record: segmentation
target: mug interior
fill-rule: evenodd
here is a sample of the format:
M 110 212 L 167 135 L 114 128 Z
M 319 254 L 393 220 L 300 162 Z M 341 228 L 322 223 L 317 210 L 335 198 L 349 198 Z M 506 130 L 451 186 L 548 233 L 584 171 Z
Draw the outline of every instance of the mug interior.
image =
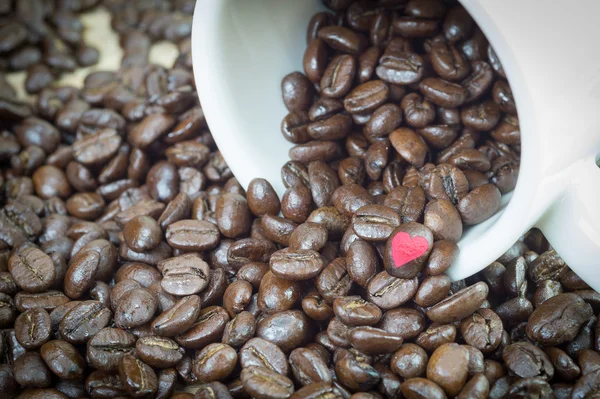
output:
M 512 91 L 518 111 L 521 136 L 521 155 L 519 175 L 515 189 L 510 193 L 503 195 L 501 209 L 491 218 L 480 224 L 466 228 L 459 244 L 461 250 L 457 262 L 448 271 L 449 276 L 454 280 L 465 278 L 479 271 L 499 257 L 529 229 L 541 215 L 543 208 L 534 206 L 540 172 L 538 168 L 539 161 L 537 149 L 538 136 L 536 132 L 535 114 L 527 84 L 510 45 L 496 23 L 495 17 L 491 17 L 481 6 L 480 1 L 470 0 L 459 0 L 482 30 L 501 61 Z

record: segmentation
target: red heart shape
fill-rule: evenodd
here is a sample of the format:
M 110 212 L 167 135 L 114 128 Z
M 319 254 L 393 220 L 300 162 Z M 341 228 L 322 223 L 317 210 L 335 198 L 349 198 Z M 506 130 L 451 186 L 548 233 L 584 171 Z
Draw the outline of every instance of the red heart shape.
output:
M 407 232 L 398 232 L 392 239 L 391 245 L 392 253 L 392 257 L 395 267 L 398 268 L 411 261 L 418 258 L 426 252 L 429 246 L 428 240 L 421 236 L 411 237 Z

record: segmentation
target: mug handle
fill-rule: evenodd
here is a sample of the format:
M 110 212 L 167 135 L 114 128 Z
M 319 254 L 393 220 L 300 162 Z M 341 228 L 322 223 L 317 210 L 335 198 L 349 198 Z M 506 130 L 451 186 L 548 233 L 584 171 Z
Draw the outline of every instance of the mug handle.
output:
M 600 291 L 600 240 L 600 170 L 595 158 L 588 158 L 578 162 L 572 166 L 567 174 L 568 182 L 563 193 L 559 196 L 536 224 L 556 251 L 570 267 L 577 274 L 590 286 L 597 291 Z

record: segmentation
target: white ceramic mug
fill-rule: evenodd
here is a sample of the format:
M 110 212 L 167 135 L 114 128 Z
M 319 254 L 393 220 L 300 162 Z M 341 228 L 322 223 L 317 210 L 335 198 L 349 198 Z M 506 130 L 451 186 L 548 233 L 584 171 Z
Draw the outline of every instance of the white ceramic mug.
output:
M 460 257 L 447 273 L 455 280 L 477 273 L 500 256 L 531 227 L 539 227 L 556 250 L 576 273 L 595 289 L 600 290 L 600 186 L 600 171 L 596 165 L 600 144 L 600 24 L 596 21 L 600 11 L 600 0 L 578 0 L 571 3 L 541 0 L 461 0 L 485 33 L 500 58 L 511 85 L 519 113 L 522 144 L 522 157 L 518 184 L 512 195 L 504 196 L 502 210 L 490 220 L 466 230 L 460 242 Z M 252 178 L 263 177 L 270 181 L 280 195 L 284 192 L 279 169 L 288 159 L 289 144 L 280 133 L 280 122 L 287 112 L 281 100 L 281 78 L 292 71 L 301 70 L 307 23 L 315 12 L 324 9 L 319 0 L 198 0 L 196 7 L 192 36 L 194 75 L 204 111 L 212 133 L 227 162 L 242 186 L 246 187 Z

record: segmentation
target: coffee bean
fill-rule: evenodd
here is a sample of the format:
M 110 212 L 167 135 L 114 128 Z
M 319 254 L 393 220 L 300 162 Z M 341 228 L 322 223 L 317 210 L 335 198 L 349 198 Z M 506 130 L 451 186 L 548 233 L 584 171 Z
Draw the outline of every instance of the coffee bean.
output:
M 354 89 L 344 98 L 344 106 L 347 111 L 352 114 L 364 114 L 374 111 L 387 100 L 389 93 L 389 89 L 385 82 L 378 80 L 374 80 L 361 84 Z
M 35 293 L 45 292 L 53 283 L 55 276 L 55 267 L 50 257 L 40 250 L 34 247 L 29 247 L 9 257 L 8 268 L 17 285 L 22 289 L 28 292 Z
M 68 269 L 65 275 L 64 284 L 65 293 L 72 299 L 78 299 L 89 290 L 98 270 L 100 261 L 100 254 L 95 251 L 82 251 L 72 258 Z
M 283 101 L 290 112 L 308 109 L 312 102 L 314 94 L 314 89 L 311 83 L 306 76 L 299 72 L 295 72 L 285 76 L 283 79 L 281 84 Z
M 124 238 L 129 248 L 135 251 L 141 252 L 154 249 L 160 243 L 162 232 L 158 224 L 154 219 L 147 216 L 139 216 L 126 223 L 124 226 L 123 231 Z
M 352 280 L 362 287 L 366 287 L 376 272 L 379 264 L 376 251 L 371 245 L 364 241 L 360 240 L 356 240 L 349 245 L 346 257 L 346 266 L 348 275 Z
M 76 160 L 84 165 L 94 165 L 103 164 L 115 155 L 121 143 L 121 136 L 118 135 L 117 131 L 111 128 L 106 128 L 98 131 L 97 133 L 89 135 L 73 143 L 74 156 Z
M 209 383 L 200 385 L 196 393 L 192 398 L 183 397 L 180 395 L 186 395 L 183 393 L 176 394 L 170 398 L 183 399 L 190 399 L 194 398 L 205 399 L 213 398 L 224 399 L 231 399 L 233 398 L 230 392 L 234 390 L 229 385 L 229 387 L 219 382 L 213 382 Z
M 109 324 L 111 316 L 111 311 L 96 301 L 83 301 L 66 313 L 58 326 L 60 337 L 73 344 L 81 344 L 86 342 L 103 328 Z
M 268 213 L 274 215 L 278 215 L 280 208 L 280 201 L 270 183 L 263 179 L 254 179 L 249 183 L 248 190 L 248 196 L 247 194 L 248 206 L 253 214 L 258 217 L 262 216 Z
M 51 372 L 38 352 L 29 351 L 24 353 L 13 361 L 13 371 L 15 379 L 20 386 L 27 388 L 46 388 L 51 386 L 52 378 Z
M 119 395 L 125 395 L 125 389 L 118 374 L 104 371 L 95 371 L 90 374 L 86 380 L 86 391 L 90 393 L 91 396 L 104 397 L 113 397 Z
M 417 291 L 418 286 L 418 282 L 416 278 L 410 279 L 396 278 L 386 272 L 380 272 L 370 281 L 367 288 L 369 300 L 378 306 L 382 309 L 392 309 L 397 307 L 411 299 Z
M 440 275 L 436 276 L 429 276 L 423 280 L 415 296 L 414 301 L 420 306 L 425 307 L 435 305 L 446 297 L 450 289 L 450 279 L 444 275 Z
M 314 83 L 319 83 L 326 67 L 328 54 L 327 53 L 327 46 L 323 40 L 317 37 L 312 40 L 308 45 L 303 57 L 303 66 L 306 76 Z
M 381 354 L 390 353 L 396 350 L 401 346 L 403 341 L 402 338 L 394 334 L 378 328 L 361 326 L 353 329 L 352 330 L 349 335 L 349 341 L 353 347 L 367 354 Z
M 435 240 L 447 240 L 457 242 L 462 235 L 463 230 L 462 221 L 459 213 L 452 203 L 445 199 L 438 199 L 432 201 L 427 204 L 424 215 L 424 225 L 429 228 L 432 232 Z
M 200 292 L 207 287 L 209 280 L 209 268 L 207 263 L 196 253 L 189 253 L 174 258 L 170 258 L 160 262 L 158 267 L 162 271 L 163 277 L 161 285 L 166 292 L 175 295 L 191 295 Z
M 356 71 L 356 59 L 350 55 L 338 55 L 332 59 L 324 70 L 322 77 L 320 80 L 320 88 L 323 95 L 329 98 L 337 98 L 345 96 L 351 88 Z
M 552 379 L 554 372 L 554 368 L 548 356 L 539 348 L 527 342 L 516 342 L 505 347 L 502 353 L 502 357 L 509 371 L 520 378 L 527 378 L 539 376 L 543 378 Z
M 500 345 L 502 337 L 503 326 L 501 320 L 493 310 L 487 309 L 479 309 L 470 316 L 462 320 L 460 327 L 462 336 L 468 344 L 486 353 L 493 351 Z
M 332 382 L 332 375 L 326 364 L 315 351 L 305 348 L 297 348 L 290 353 L 289 359 L 291 368 L 295 378 L 302 386 L 313 384 L 319 382 Z
M 207 346 L 195 355 L 193 367 L 194 373 L 199 380 L 205 382 L 209 382 L 226 379 L 234 368 L 237 362 L 238 357 L 236 351 L 228 345 L 218 343 L 214 343 Z
M 14 322 L 15 337 L 24 348 L 29 349 L 37 349 L 50 339 L 50 337 L 52 330 L 51 320 L 48 312 L 43 309 L 38 308 L 36 309 L 31 309 L 19 315 Z
M 219 341 L 225 328 L 226 324 L 230 319 L 226 310 L 218 306 L 211 306 L 201 310 L 199 315 L 194 324 L 184 332 L 174 338 L 178 344 L 187 348 L 202 348 L 211 343 Z
M 427 378 L 435 383 L 439 386 L 450 396 L 455 396 L 461 391 L 467 379 L 469 355 L 465 348 L 455 343 L 449 343 L 441 346 L 434 351 L 427 365 Z
M 425 351 L 417 345 L 410 343 L 405 343 L 394 353 L 390 361 L 390 366 L 392 370 L 403 378 L 407 379 L 421 377 L 425 375 L 426 368 L 428 360 L 428 357 Z
M 476 188 L 459 201 L 457 208 L 461 216 L 464 223 L 468 225 L 477 224 L 490 218 L 500 207 L 500 192 L 494 185 L 488 184 Z
M 370 365 L 368 363 L 360 362 L 352 358 L 348 357 L 335 362 L 335 372 L 338 379 L 344 386 L 356 391 L 367 391 L 379 382 L 380 376 L 378 372 Z
M 401 225 L 393 231 L 386 243 L 384 255 L 384 266 L 386 271 L 392 276 L 400 278 L 413 278 L 423 269 L 425 262 L 431 252 L 433 245 L 433 234 L 428 228 L 423 225 L 412 222 Z M 402 237 L 407 234 L 411 239 L 420 238 L 426 241 L 427 246 L 424 250 L 423 254 L 416 258 L 407 262 L 401 264 L 397 264 L 394 255 L 393 243 L 396 237 Z
M 325 266 L 324 261 L 318 253 L 314 251 L 301 249 L 297 250 L 284 249 L 276 252 L 272 255 L 269 262 L 272 273 L 278 277 L 289 280 L 306 280 L 318 275 Z
M 487 284 L 480 282 L 459 291 L 453 295 L 435 305 L 427 311 L 427 316 L 432 320 L 440 323 L 457 321 L 473 313 L 481 304 L 487 296 L 489 290 Z
M 136 350 L 136 355 L 149 366 L 159 368 L 167 368 L 176 365 L 183 357 L 184 351 L 176 342 L 169 338 L 153 336 L 146 336 L 138 339 L 135 346 Z
M 572 341 L 575 337 L 584 321 L 590 318 L 593 314 L 591 306 L 583 301 L 577 294 L 565 293 L 552 297 L 536 308 L 531 315 L 527 324 L 527 334 L 529 338 L 548 346 L 561 344 L 566 341 Z
M 182 298 L 169 309 L 162 312 L 152 323 L 152 330 L 157 334 L 163 336 L 174 336 L 182 333 L 192 326 L 197 319 L 200 312 L 200 298 L 195 295 L 190 295 Z
M 466 101 L 467 95 L 466 89 L 460 85 L 440 78 L 430 77 L 422 80 L 419 85 L 422 94 L 429 100 L 435 104 L 444 107 L 451 108 L 461 106 Z
M 289 375 L 289 366 L 285 355 L 281 349 L 275 344 L 261 338 L 256 337 L 249 340 L 239 351 L 240 363 L 243 368 L 255 366 L 263 367 L 276 372 L 282 375 Z
M 68 380 L 81 379 L 84 371 L 84 360 L 75 347 L 67 342 L 58 340 L 54 340 L 46 343 L 40 349 L 41 356 L 51 371 L 61 379 Z
M 104 328 L 88 341 L 87 348 L 87 358 L 93 367 L 101 370 L 110 371 L 116 371 L 122 357 L 127 354 L 135 354 L 135 337 L 127 331 L 115 328 Z
M 333 310 L 336 316 L 345 324 L 349 326 L 368 326 L 376 324 L 380 320 L 382 313 L 380 309 L 375 305 L 363 300 L 360 296 L 349 296 L 347 297 L 340 297 L 335 299 L 333 305 Z
M 69 301 L 69 298 L 59 291 L 50 290 L 43 293 L 30 294 L 23 291 L 16 294 L 14 298 L 14 304 L 19 312 L 24 312 L 29 309 L 37 308 L 41 308 L 47 311 L 50 311 L 59 306 Z M 4 303 L 11 303 L 5 300 Z M 11 309 L 10 305 L 7 309 Z
M 361 52 L 363 46 L 362 45 L 360 37 L 352 30 L 338 26 L 326 26 L 318 30 L 317 37 L 321 39 L 329 46 L 333 49 L 342 52 L 353 54 L 357 54 Z
M 289 397 L 294 391 L 294 384 L 290 379 L 273 371 L 263 367 L 251 366 L 242 370 L 241 375 L 241 380 L 245 390 L 253 397 L 260 399 L 276 399 Z
M 142 288 L 137 288 L 128 292 L 121 297 L 114 312 L 114 316 L 115 324 L 120 328 L 128 328 L 137 327 L 145 324 L 151 320 L 157 308 L 157 304 L 155 299 L 150 292 Z
M 119 366 L 119 377 L 124 388 L 127 393 L 135 397 L 140 397 L 154 395 L 158 387 L 158 380 L 156 375 L 152 368 L 140 360 L 131 355 L 125 355 L 121 360 Z
M 313 328 L 311 321 L 305 316 L 303 312 L 296 310 L 288 310 L 271 315 L 265 318 L 258 323 L 256 330 L 256 336 L 268 340 L 276 344 L 286 353 L 306 342 Z M 281 330 L 281 326 L 287 326 L 283 334 Z

